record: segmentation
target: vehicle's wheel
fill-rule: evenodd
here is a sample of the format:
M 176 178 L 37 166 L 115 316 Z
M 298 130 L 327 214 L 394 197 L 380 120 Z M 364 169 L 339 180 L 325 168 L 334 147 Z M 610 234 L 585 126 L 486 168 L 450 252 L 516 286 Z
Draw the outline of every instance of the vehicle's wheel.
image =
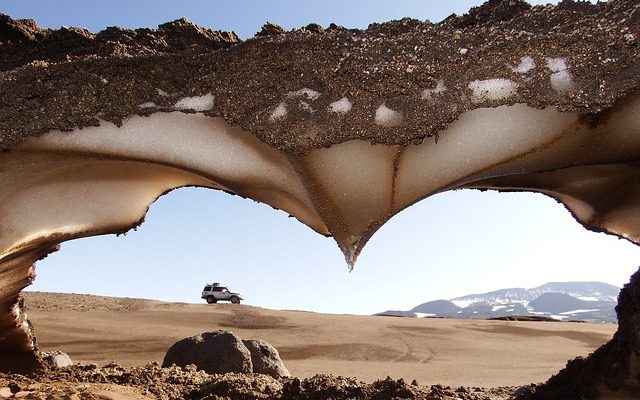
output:
M 239 298 L 235 296 L 232 296 L 234 297 L 230 297 L 232 298 L 230 299 L 233 304 L 239 304 L 240 302 L 240 298 Z
M 206 300 L 208 304 L 211 304 L 216 303 L 216 299 L 212 296 L 207 296 Z

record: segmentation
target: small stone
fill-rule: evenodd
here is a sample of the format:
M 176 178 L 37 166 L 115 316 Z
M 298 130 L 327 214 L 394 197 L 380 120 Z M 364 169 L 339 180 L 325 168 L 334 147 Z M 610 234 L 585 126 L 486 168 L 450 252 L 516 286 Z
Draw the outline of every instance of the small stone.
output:
M 419 386 L 419 384 L 417 380 L 415 379 L 413 379 L 411 383 L 412 386 Z
M 262 36 L 271 36 L 278 35 L 282 34 L 286 32 L 282 27 L 276 24 L 269 22 L 265 23 L 263 26 L 261 30 L 261 31 L 256 34 L 257 37 Z
M 519 388 L 513 393 L 513 394 L 515 398 L 517 398 L 529 395 L 532 393 L 531 387 L 527 386 L 523 386 Z
M 269 375 L 275 378 L 284 377 L 289 377 L 290 373 L 285 366 L 276 348 L 267 342 L 263 340 L 248 339 L 242 341 L 245 346 L 250 351 L 254 374 L 255 373 L 259 373 Z
M 159 362 L 156 361 L 152 361 L 144 366 L 144 368 L 148 370 L 159 369 L 160 367 L 160 366 Z
M 468 49 L 466 48 L 461 48 L 460 47 L 459 52 L 462 55 L 466 55 L 468 53 Z
M 103 368 L 120 368 L 120 365 L 115 362 L 116 361 L 112 361 L 108 363 L 104 365 L 103 364 Z
M 636 44 L 637 40 L 635 35 L 630 33 L 624 35 L 624 39 L 627 44 L 630 45 Z
M 60 351 L 54 351 L 52 352 L 43 352 L 42 355 L 43 360 L 52 368 L 54 369 L 67 367 L 73 365 L 71 358 L 65 353 Z
M 324 31 L 324 30 L 321 25 L 320 25 L 316 23 L 310 23 L 304 28 L 308 31 L 314 33 L 323 33 Z

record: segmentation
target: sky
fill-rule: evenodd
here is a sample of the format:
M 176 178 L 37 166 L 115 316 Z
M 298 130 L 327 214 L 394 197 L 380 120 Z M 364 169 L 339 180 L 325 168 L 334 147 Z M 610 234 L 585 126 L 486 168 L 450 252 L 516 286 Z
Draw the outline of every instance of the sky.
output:
M 102 236 L 63 243 L 61 250 L 37 264 L 37 280 L 28 290 L 80 293 L 201 303 L 200 292 L 206 282 L 218 282 L 244 294 L 245 303 L 266 308 L 354 314 L 369 314 L 390 309 L 406 310 L 427 301 L 510 287 L 534 287 L 550 281 L 601 281 L 622 286 L 639 265 L 640 247 L 610 236 L 586 231 L 556 201 L 538 194 L 481 192 L 468 190 L 443 193 L 422 201 L 394 217 L 374 235 L 363 251 L 353 272 L 349 272 L 343 257 L 333 239 L 320 236 L 285 213 L 252 201 L 208 189 L 178 189 L 153 203 L 142 227 L 123 236 Z M 115 25 L 131 28 L 150 27 L 185 16 L 199 25 L 222 30 L 234 30 L 243 40 L 254 35 L 267 20 L 289 29 L 315 22 L 325 26 L 332 22 L 351 28 L 365 28 L 369 23 L 409 17 L 436 22 L 453 13 L 463 13 L 479 1 L 320 1 L 316 2 L 284 1 L 183 2 L 137 1 L 0 1 L 0 12 L 19 18 L 33 18 L 43 27 L 80 26 L 94 32 Z

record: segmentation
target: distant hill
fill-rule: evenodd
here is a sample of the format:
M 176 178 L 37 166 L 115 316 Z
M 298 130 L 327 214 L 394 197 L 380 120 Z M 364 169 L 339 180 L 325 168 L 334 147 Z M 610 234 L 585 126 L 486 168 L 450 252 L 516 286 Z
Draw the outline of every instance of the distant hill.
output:
M 456 313 L 461 309 L 450 301 L 444 300 L 437 300 L 435 301 L 427 302 L 415 307 L 410 311 L 414 313 L 437 314 L 435 315 L 444 314 L 451 314 Z
M 389 310 L 375 315 L 382 315 L 408 317 L 437 317 L 475 319 L 501 318 L 513 316 L 551 318 L 557 320 L 578 320 L 594 322 L 617 322 L 615 310 L 619 288 L 615 286 L 600 282 L 551 282 L 531 289 L 519 288 L 508 288 L 481 294 L 474 294 L 458 297 L 448 300 L 440 300 L 430 301 L 419 305 L 408 311 Z
M 553 313 L 557 314 L 567 312 L 574 310 L 579 310 L 590 309 L 592 306 L 591 302 L 580 300 L 570 295 L 557 292 L 549 292 L 541 295 L 537 298 L 529 303 L 529 305 L 533 310 L 537 311 Z

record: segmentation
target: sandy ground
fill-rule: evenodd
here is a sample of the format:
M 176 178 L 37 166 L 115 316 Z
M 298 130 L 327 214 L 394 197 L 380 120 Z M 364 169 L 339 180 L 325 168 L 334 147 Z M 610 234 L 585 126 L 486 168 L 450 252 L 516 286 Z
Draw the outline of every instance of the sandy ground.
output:
M 29 318 L 33 322 L 41 351 L 60 350 L 68 353 L 75 362 L 103 364 L 114 361 L 124 366 L 140 366 L 155 360 L 161 362 L 165 352 L 175 341 L 202 332 L 223 329 L 232 331 L 244 338 L 265 339 L 277 348 L 292 375 L 302 378 L 321 373 L 355 377 L 367 383 L 390 376 L 395 379 L 416 380 L 422 385 L 437 384 L 494 387 L 542 382 L 565 365 L 567 359 L 586 355 L 611 338 L 617 327 L 610 324 L 480 321 L 337 315 L 295 311 L 278 311 L 242 305 L 220 304 L 213 305 L 173 303 L 145 300 L 62 294 L 27 292 L 25 296 Z

